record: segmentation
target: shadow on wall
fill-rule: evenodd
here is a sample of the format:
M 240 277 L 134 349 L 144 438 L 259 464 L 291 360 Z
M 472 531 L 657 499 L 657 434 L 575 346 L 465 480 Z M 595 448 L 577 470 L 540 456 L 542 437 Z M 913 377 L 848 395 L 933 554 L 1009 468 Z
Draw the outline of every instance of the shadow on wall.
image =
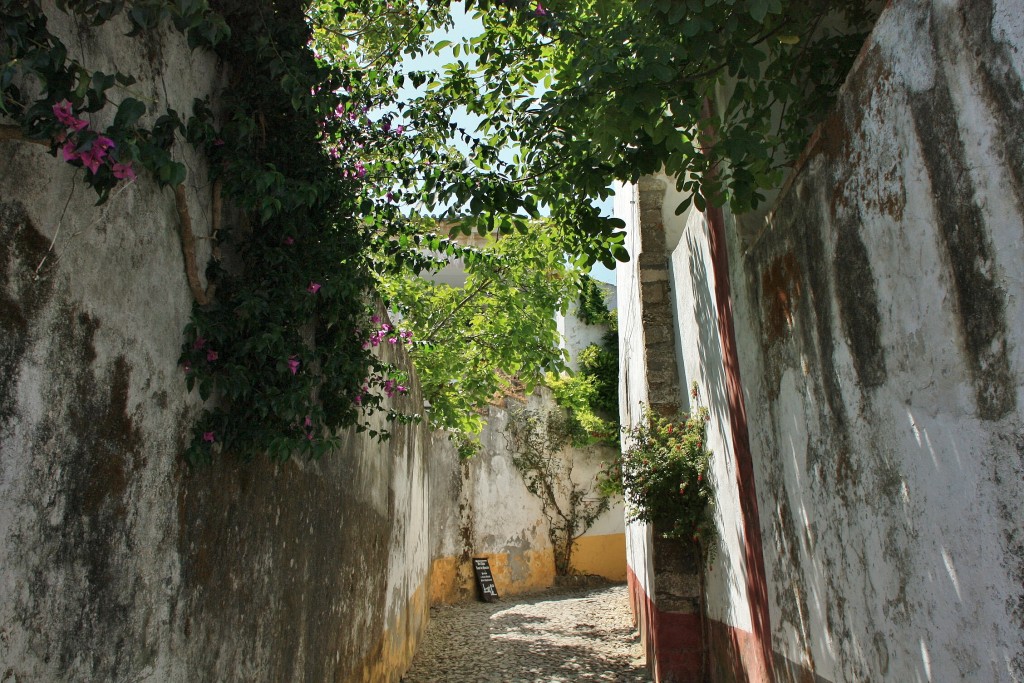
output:
M 698 331 L 697 348 L 701 376 L 699 382 L 703 389 L 702 404 L 709 409 L 712 427 L 724 437 L 728 432 L 729 421 L 728 400 L 717 318 L 717 310 L 712 291 L 711 275 L 706 268 L 707 228 L 706 220 L 702 218 L 700 225 L 702 236 L 699 240 L 690 230 L 686 235 L 690 283 L 693 299 L 691 315 Z M 723 587 L 723 596 L 746 594 L 746 578 L 735 571 L 723 547 L 719 556 L 723 561 L 716 562 L 709 570 L 709 583 L 717 583 Z M 735 468 L 729 440 L 723 437 L 721 446 L 728 450 L 718 454 L 730 476 L 728 480 L 715 483 L 719 491 L 735 487 Z M 729 530 L 742 546 L 744 535 L 741 515 L 737 514 L 733 529 Z M 725 612 L 734 612 L 737 606 L 730 604 L 717 605 Z M 723 543 L 728 534 L 722 533 L 718 542 Z M 722 514 L 720 509 L 716 513 L 722 525 Z M 744 559 L 741 555 L 737 560 L 742 568 Z M 746 621 L 746 614 L 741 621 Z
M 1020 411 L 1011 397 L 1021 389 L 1007 353 L 1022 316 L 1005 303 L 1020 297 L 1020 207 L 994 188 L 1007 185 L 1004 149 L 986 150 L 992 129 L 1006 124 L 1000 102 L 973 103 L 974 87 L 957 81 L 958 69 L 991 68 L 971 64 L 990 49 L 991 2 L 977 2 L 954 8 L 923 5 L 892 10 L 879 41 L 906 41 L 907 31 L 936 32 L 917 43 L 912 58 L 935 63 L 932 87 L 912 93 L 893 71 L 903 68 L 876 48 L 867 50 L 801 173 L 776 208 L 770 238 L 751 245 L 742 263 L 748 272 L 747 306 L 760 358 L 745 360 L 764 385 L 749 381 L 751 421 L 760 437 L 756 464 L 764 518 L 775 649 L 801 659 L 803 667 L 833 680 L 1018 679 L 1024 672 L 1021 627 L 1024 622 L 1024 536 L 1020 524 L 1024 447 Z M 987 12 L 984 39 L 966 39 L 957 23 Z M 773 306 L 783 294 L 792 315 L 783 328 L 773 327 Z M 980 47 L 956 51 L 950 40 Z

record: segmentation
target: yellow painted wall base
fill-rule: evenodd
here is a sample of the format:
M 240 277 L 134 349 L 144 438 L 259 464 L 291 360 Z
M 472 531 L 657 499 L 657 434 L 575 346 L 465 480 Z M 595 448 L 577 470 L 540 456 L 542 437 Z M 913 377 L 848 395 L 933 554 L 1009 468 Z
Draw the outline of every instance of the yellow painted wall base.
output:
M 546 589 L 554 584 L 555 575 L 553 554 L 550 547 L 539 549 L 501 553 L 482 553 L 476 556 L 488 558 L 499 596 L 520 594 Z M 573 553 L 572 564 L 575 573 L 600 576 L 611 581 L 626 581 L 626 558 L 625 535 L 620 533 L 577 538 Z M 430 578 L 429 598 L 431 605 L 459 603 L 474 599 L 476 591 L 471 559 L 466 557 L 443 556 L 433 561 Z
M 482 553 L 474 557 L 487 557 L 499 596 L 521 594 L 545 589 L 553 585 L 555 575 L 553 555 L 550 548 L 500 553 Z M 475 582 L 470 558 L 444 556 L 433 561 L 430 584 L 430 600 L 432 605 L 456 603 L 474 599 L 476 595 Z
M 380 683 L 395 682 L 408 670 L 420 640 L 429 619 L 429 608 L 426 602 L 426 584 L 421 584 L 409 599 L 404 609 L 399 613 L 391 617 L 385 631 L 368 656 L 363 660 L 360 673 L 344 682 Z
M 575 573 L 597 575 L 612 581 L 626 581 L 626 545 L 624 533 L 604 535 L 584 536 L 576 540 L 572 556 L 572 566 Z

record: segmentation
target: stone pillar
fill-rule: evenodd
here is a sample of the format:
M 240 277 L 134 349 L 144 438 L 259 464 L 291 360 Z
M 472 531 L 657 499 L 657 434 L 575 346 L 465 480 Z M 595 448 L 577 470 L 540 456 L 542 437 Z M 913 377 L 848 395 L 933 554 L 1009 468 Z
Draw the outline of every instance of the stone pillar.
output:
M 648 408 L 660 414 L 667 416 L 675 415 L 680 409 L 680 392 L 674 335 L 673 313 L 670 299 L 669 262 L 666 247 L 662 208 L 666 187 L 665 182 L 652 176 L 643 176 L 638 183 L 637 199 L 639 210 L 640 253 L 637 258 L 641 300 L 640 304 L 643 329 Z
M 663 538 L 662 533 L 667 530 L 655 527 L 653 535 L 653 613 L 648 622 L 650 631 L 645 638 L 648 645 L 648 664 L 658 682 L 697 682 L 705 679 L 702 606 L 701 560 L 694 545 L 680 540 Z M 637 258 L 648 408 L 661 415 L 674 416 L 680 411 L 681 399 L 675 340 L 675 325 L 670 295 L 669 256 L 667 252 L 662 207 L 666 189 L 665 181 L 645 175 L 639 181 L 637 191 L 639 214 L 640 253 Z

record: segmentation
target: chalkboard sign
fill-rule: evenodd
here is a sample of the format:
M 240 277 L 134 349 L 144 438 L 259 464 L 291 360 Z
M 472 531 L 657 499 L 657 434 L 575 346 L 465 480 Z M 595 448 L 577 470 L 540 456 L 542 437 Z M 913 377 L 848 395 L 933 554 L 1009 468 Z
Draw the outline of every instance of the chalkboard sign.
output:
M 498 594 L 493 579 L 487 558 L 473 558 L 473 566 L 480 597 L 483 602 L 494 602 L 498 600 Z

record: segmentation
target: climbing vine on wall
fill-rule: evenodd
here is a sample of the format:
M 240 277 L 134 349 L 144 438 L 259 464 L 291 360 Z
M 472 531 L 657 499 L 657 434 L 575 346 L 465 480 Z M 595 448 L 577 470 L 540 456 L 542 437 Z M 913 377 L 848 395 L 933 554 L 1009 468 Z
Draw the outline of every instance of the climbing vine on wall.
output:
M 95 71 L 69 57 L 66 45 L 48 29 L 48 18 L 38 3 L 22 0 L 0 0 L 4 28 L 0 77 L 5 136 L 46 145 L 57 158 L 82 169 L 82 178 L 104 202 L 113 188 L 145 172 L 161 186 L 174 188 L 188 266 L 195 268 L 184 168 L 174 147 L 190 143 L 208 157 L 214 190 L 214 237 L 238 255 L 230 269 L 215 261 L 207 273 L 217 290 L 199 290 L 197 274 L 189 272 L 196 304 L 180 357 L 184 380 L 207 403 L 187 455 L 196 463 L 223 449 L 247 456 L 262 452 L 283 460 L 297 453 L 317 457 L 338 445 L 338 429 L 352 425 L 373 431 L 365 418 L 389 399 L 407 392 L 406 379 L 371 353 L 388 332 L 367 304 L 370 281 L 365 261 L 370 237 L 360 215 L 372 211 L 360 191 L 362 175 L 358 162 L 346 154 L 332 154 L 320 140 L 349 141 L 354 149 L 364 128 L 348 115 L 353 77 L 316 60 L 308 47 L 310 35 L 302 3 L 220 3 L 217 13 L 203 0 L 133 2 L 60 2 L 56 10 L 72 13 L 79 22 L 94 26 L 114 21 L 136 36 L 152 30 L 181 30 L 192 48 L 217 49 L 228 69 L 229 87 L 217 97 L 218 116 L 208 102 L 197 101 L 190 118 L 170 109 L 153 117 L 132 93 L 134 75 Z M 224 199 L 236 220 L 219 223 Z M 100 131 L 89 119 L 109 119 L 113 109 L 113 122 Z
M 528 490 L 541 501 L 543 513 L 548 523 L 548 534 L 553 550 L 556 573 L 561 576 L 571 574 L 573 545 L 610 506 L 610 496 L 591 485 L 581 484 L 573 479 L 574 462 L 571 453 L 566 450 L 572 440 L 571 429 L 562 410 L 539 412 L 513 406 L 510 410 L 506 438 L 513 453 L 513 464 L 521 474 Z

